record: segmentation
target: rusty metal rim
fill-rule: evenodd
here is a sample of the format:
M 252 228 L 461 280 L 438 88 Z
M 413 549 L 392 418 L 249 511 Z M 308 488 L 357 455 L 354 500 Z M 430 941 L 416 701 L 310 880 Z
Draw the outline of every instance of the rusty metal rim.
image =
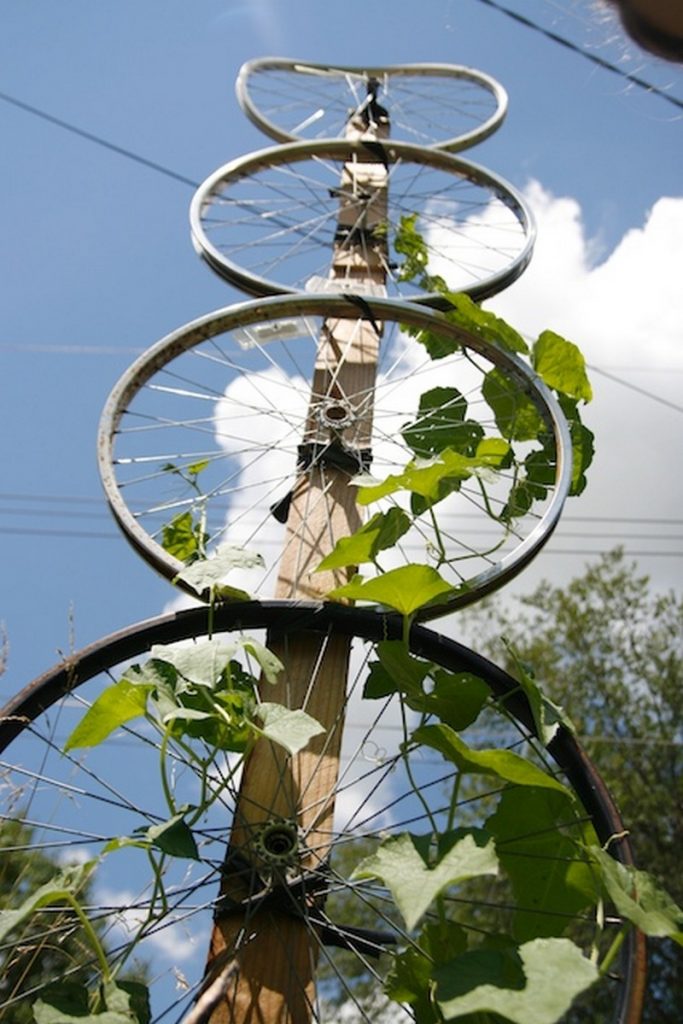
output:
M 211 615 L 206 607 L 198 607 L 139 622 L 95 642 L 61 662 L 25 687 L 0 712 L 0 752 L 5 751 L 22 731 L 61 698 L 100 673 L 146 652 L 153 643 L 170 643 L 207 634 Z M 397 615 L 378 615 L 359 608 L 317 603 L 275 601 L 218 605 L 213 612 L 213 632 L 242 629 L 268 629 L 271 635 L 301 634 L 304 630 L 319 634 L 339 633 L 375 642 L 402 637 L 403 623 Z M 575 737 L 561 725 L 557 735 L 546 749 L 567 778 L 591 820 L 601 844 L 609 843 L 609 853 L 622 864 L 634 864 L 629 837 L 617 808 L 601 776 Z M 506 710 L 531 733 L 536 735 L 532 710 L 517 681 L 499 666 L 456 641 L 417 624 L 410 629 L 410 651 L 454 672 L 469 672 L 485 680 L 496 697 L 505 699 Z M 611 1024 L 639 1024 L 644 1000 L 646 976 L 646 944 L 643 934 L 633 929 L 621 950 L 622 979 Z

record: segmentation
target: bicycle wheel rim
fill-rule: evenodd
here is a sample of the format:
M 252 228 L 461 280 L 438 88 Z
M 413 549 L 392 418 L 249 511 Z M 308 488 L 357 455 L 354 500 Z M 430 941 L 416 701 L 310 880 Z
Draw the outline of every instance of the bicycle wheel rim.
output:
M 430 258 L 429 273 L 441 275 L 452 291 L 462 291 L 479 300 L 495 294 L 519 277 L 531 258 L 536 233 L 532 215 L 522 196 L 500 177 L 475 164 L 445 152 L 404 143 L 325 140 L 317 143 L 301 142 L 269 148 L 232 161 L 209 176 L 198 189 L 190 204 L 190 226 L 194 247 L 215 272 L 250 295 L 269 295 L 321 289 L 320 281 L 328 277 L 335 244 L 338 256 L 355 252 L 382 265 L 388 295 L 427 303 L 439 297 L 398 276 L 393 264 L 402 262 L 392 247 L 404 217 L 416 217 L 415 228 L 425 241 Z M 354 193 L 339 186 L 345 168 L 373 157 L 387 168 L 387 180 L 381 186 L 387 210 L 377 223 L 372 218 L 379 189 Z M 347 217 L 354 216 L 355 229 L 339 235 L 340 190 L 347 203 Z M 362 227 L 370 216 L 371 228 Z
M 401 558 L 414 562 L 429 562 L 432 543 L 452 548 L 452 564 L 441 569 L 457 589 L 416 613 L 419 619 L 433 618 L 474 601 L 516 575 L 548 541 L 559 517 L 571 480 L 571 445 L 565 420 L 550 392 L 519 358 L 451 324 L 441 314 L 387 300 L 360 301 L 351 297 L 312 296 L 269 299 L 231 307 L 193 321 L 150 348 L 119 380 L 104 408 L 98 438 L 98 456 L 103 486 L 114 515 L 131 543 L 156 570 L 175 580 L 184 563 L 163 547 L 164 531 L 170 518 L 203 508 L 224 515 L 228 491 L 255 496 L 236 513 L 228 512 L 209 532 L 213 542 L 239 543 L 267 555 L 267 577 L 248 576 L 243 587 L 260 598 L 273 596 L 264 589 L 274 577 L 281 548 L 272 509 L 284 503 L 299 476 L 297 463 L 310 396 L 310 379 L 322 324 L 337 318 L 350 322 L 383 324 L 383 349 L 375 391 L 372 450 L 359 441 L 355 419 L 341 438 L 345 446 L 356 453 L 347 474 L 352 480 L 372 453 L 372 473 L 380 479 L 415 457 L 400 432 L 411 414 L 421 421 L 415 389 L 464 373 L 470 408 L 489 417 L 480 436 L 495 428 L 479 389 L 491 367 L 497 367 L 521 402 L 531 401 L 548 430 L 548 488 L 544 498 L 512 523 L 501 516 L 515 480 L 524 476 L 529 447 L 521 445 L 519 467 L 504 471 L 499 495 L 494 481 L 483 485 L 478 478 L 440 504 L 442 541 L 423 515 L 406 538 Z M 398 327 L 437 332 L 461 346 L 452 358 L 429 361 L 421 345 L 402 336 Z M 300 333 L 279 342 L 255 343 L 245 354 L 230 332 L 293 325 Z M 200 496 L 178 471 L 207 462 L 204 491 Z M 456 536 L 469 515 L 474 527 L 495 528 L 471 541 L 468 533 Z M 409 501 L 405 494 L 372 504 L 371 511 Z M 367 409 L 365 393 L 346 400 L 347 409 Z M 260 392 L 248 390 L 249 401 L 235 402 L 248 386 L 255 379 Z M 245 358 L 255 360 L 252 372 L 241 369 Z M 326 409 L 327 393 L 316 397 L 319 408 Z M 480 493 L 482 486 L 494 488 L 485 502 Z M 206 369 L 211 378 L 203 384 L 197 375 Z M 482 364 L 475 374 L 469 354 Z M 247 413 L 256 420 L 249 435 Z M 452 394 L 447 390 L 444 404 L 452 406 Z M 224 369 L 229 378 L 217 380 Z
M 372 67 L 333 66 L 278 58 L 262 58 L 246 62 L 240 70 L 236 83 L 236 92 L 241 108 L 256 126 L 278 142 L 290 142 L 308 138 L 332 138 L 343 135 L 351 112 L 363 105 L 365 85 L 370 77 L 379 80 L 378 101 L 387 106 L 392 122 L 392 135 L 409 142 L 456 152 L 484 140 L 501 125 L 507 110 L 507 95 L 499 83 L 483 72 L 457 65 L 426 63 Z
M 21 750 L 22 737 L 30 732 L 33 743 L 43 728 L 43 718 L 67 713 L 59 705 L 71 703 L 95 675 L 147 652 L 152 643 L 176 642 L 205 634 L 209 617 L 206 608 L 197 608 L 137 624 L 88 647 L 28 686 L 7 705 L 0 715 L 0 751 L 10 747 L 11 764 L 17 764 L 11 753 Z M 293 605 L 287 602 L 217 607 L 214 627 L 216 631 L 276 629 L 279 635 L 309 633 L 322 637 L 332 634 L 366 639 L 372 644 L 401 636 L 402 623 L 395 617 L 376 617 L 357 609 L 320 605 Z M 623 863 L 631 863 L 631 852 L 623 825 L 606 787 L 574 738 L 562 728 L 548 749 L 555 764 L 578 795 L 601 843 L 611 838 L 610 853 Z M 522 724 L 522 733 L 527 736 L 533 715 L 514 678 L 458 643 L 420 627 L 412 627 L 410 643 L 413 652 L 454 672 L 470 672 L 484 679 L 494 695 Z M 622 954 L 619 983 L 613 994 L 614 1024 L 635 1024 L 639 1017 L 644 979 L 644 948 L 642 936 L 632 933 Z M 50 840 L 78 850 L 78 833 L 92 846 L 98 825 L 92 816 L 80 816 L 79 832 L 49 817 L 41 822 L 38 801 L 31 807 L 34 835 L 44 828 Z M 28 783 L 46 791 L 57 761 L 51 724 L 44 727 L 48 739 L 38 762 L 39 782 Z M 114 813 L 126 790 L 123 780 L 116 781 L 116 792 L 106 787 L 101 791 L 107 802 L 107 814 Z M 371 816 L 366 800 L 364 813 L 356 817 L 360 835 L 375 834 L 379 821 L 367 828 Z M 312 1017 L 316 1022 L 338 1018 L 316 1010 Z M 410 829 L 424 823 L 420 814 L 410 818 Z M 349 841 L 350 831 L 337 833 L 337 841 Z M 94 776 L 85 776 L 89 789 L 95 790 Z M 179 918 L 183 907 L 178 901 L 173 908 Z M 362 1011 L 359 1020 L 378 1019 Z M 136 775 L 133 784 L 140 788 L 140 778 Z M 71 800 L 77 788 L 70 783 Z M 148 797 L 142 807 L 150 811 Z M 374 734 L 368 730 L 365 742 Z M 5 774 L 9 765 L 3 761 Z

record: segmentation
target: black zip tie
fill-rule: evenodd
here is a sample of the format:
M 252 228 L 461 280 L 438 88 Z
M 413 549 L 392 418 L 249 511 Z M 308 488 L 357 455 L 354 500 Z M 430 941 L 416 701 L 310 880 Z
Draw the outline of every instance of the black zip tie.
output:
M 373 157 L 384 166 L 385 169 L 388 170 L 389 165 L 385 147 L 381 142 L 374 140 L 361 139 L 360 142 L 363 148 L 367 149 Z
M 344 299 L 352 305 L 360 309 L 363 319 L 367 320 L 371 325 L 377 336 L 379 337 L 381 333 L 380 329 L 374 317 L 373 311 L 367 300 L 360 295 L 356 294 L 344 293 Z
M 372 449 L 354 449 L 346 446 L 337 439 L 327 443 L 313 442 L 304 443 L 298 446 L 297 470 L 302 473 L 314 465 L 320 464 L 332 466 L 352 475 L 362 472 L 369 472 L 372 461 Z M 277 521 L 284 524 L 288 517 L 294 490 L 290 490 L 282 499 L 270 506 L 270 512 Z

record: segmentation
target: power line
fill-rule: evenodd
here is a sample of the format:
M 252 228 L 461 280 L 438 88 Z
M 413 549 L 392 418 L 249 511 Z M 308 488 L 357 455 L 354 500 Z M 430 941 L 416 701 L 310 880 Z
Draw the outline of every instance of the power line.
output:
M 683 517 L 674 518 L 653 516 L 643 517 L 639 516 L 562 514 L 562 523 L 604 523 L 612 525 L 616 524 L 670 526 L 679 527 L 683 526 Z M 106 499 L 102 496 L 80 496 L 36 493 L 18 492 L 0 492 L 0 502 L 33 502 L 42 504 L 51 502 L 64 505 L 98 505 L 102 508 L 106 508 Z M 481 513 L 464 511 L 458 514 L 460 518 L 479 518 Z M 108 514 L 104 512 L 99 514 Z
M 6 351 L 48 354 L 71 355 L 141 355 L 145 348 L 139 347 L 97 346 L 27 343 L 0 343 L 0 351 Z
M 96 135 L 6 93 L 0 91 L 0 99 L 83 138 L 184 184 L 197 188 L 199 183 L 135 152 Z M 40 346 L 14 346 L 10 344 L 1 344 L 0 349 L 18 349 L 65 354 L 109 354 L 139 353 L 138 349 L 99 348 L 95 346 Z M 602 59 L 586 53 L 572 43 L 542 28 L 523 16 L 504 8 L 493 0 L 479 0 L 489 5 L 575 50 L 581 54 L 631 79 L 632 77 Z M 591 365 L 590 369 L 627 388 L 676 411 L 683 412 L 683 407 L 604 370 Z M 650 90 L 659 93 L 656 88 L 639 80 L 635 80 Z M 683 103 L 676 100 L 676 104 L 683 109 Z M 664 98 L 671 99 L 666 93 L 661 93 Z
M 30 508 L 20 507 L 0 508 L 0 516 L 22 516 L 34 519 L 44 517 L 70 519 L 94 519 L 111 521 L 111 514 L 104 508 L 100 511 L 77 511 L 48 508 Z M 614 530 L 588 531 L 568 531 L 563 528 L 561 534 L 556 537 L 560 540 L 572 539 L 589 540 L 601 540 L 614 538 Z M 619 532 L 619 540 L 660 541 L 683 541 L 683 534 L 665 534 L 654 537 L 650 533 L 637 532 L 631 533 Z M 493 525 L 486 524 L 480 528 L 463 528 L 458 531 L 458 536 L 474 535 L 479 537 L 488 536 L 495 532 Z M 218 528 L 216 524 L 209 521 L 206 525 L 209 530 Z M 19 529 L 16 527 L 7 527 L 7 529 Z M 610 519 L 610 527 L 615 524 Z M 220 527 L 225 524 L 221 520 Z M 415 550 L 421 550 L 416 546 Z
M 0 99 L 14 106 L 106 149 L 133 161 L 177 181 L 196 189 L 200 183 L 178 173 L 166 166 L 151 160 L 127 148 L 114 143 L 94 133 L 85 130 L 72 123 L 57 117 L 40 108 L 34 106 L 4 92 L 0 92 Z
M 575 43 L 557 33 L 545 28 L 526 16 L 510 9 L 495 0 L 478 0 L 478 2 L 490 7 L 558 44 L 581 56 L 605 70 L 615 74 L 633 84 L 683 110 L 683 101 L 676 98 L 658 87 L 634 74 L 628 72 L 604 58 L 586 51 Z
M 39 537 L 65 537 L 76 538 L 80 540 L 121 540 L 121 534 L 90 531 L 20 527 L 0 527 L 0 535 L 15 535 Z M 544 554 L 555 556 L 590 557 L 598 557 L 609 553 L 610 549 L 606 548 L 588 549 L 557 549 L 553 547 L 545 547 Z M 654 551 L 650 550 L 633 550 L 626 548 L 625 553 L 627 557 L 637 557 L 646 558 L 661 557 L 674 558 L 683 557 L 683 551 L 667 550 Z M 665 540 L 673 538 L 654 538 L 653 540 Z
M 676 411 L 683 412 L 683 406 L 677 404 L 656 394 L 627 381 L 613 374 L 599 368 L 593 365 L 587 364 L 590 370 L 628 389 L 636 392 Z

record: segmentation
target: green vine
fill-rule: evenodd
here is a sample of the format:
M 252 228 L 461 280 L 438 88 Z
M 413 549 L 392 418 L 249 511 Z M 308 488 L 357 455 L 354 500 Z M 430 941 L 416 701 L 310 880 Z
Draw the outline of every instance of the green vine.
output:
M 362 694 L 366 701 L 398 701 L 403 739 L 400 753 L 415 799 L 422 804 L 429 830 L 418 835 L 405 830 L 381 841 L 353 867 L 352 880 L 374 879 L 387 889 L 408 940 L 390 956 L 384 988 L 387 998 L 410 1007 L 420 1024 L 457 1020 L 555 1024 L 577 996 L 609 972 L 629 926 L 683 943 L 683 913 L 647 874 L 616 862 L 601 848 L 573 792 L 549 770 L 544 750 L 560 727 L 572 729 L 565 712 L 545 697 L 528 668 L 509 651 L 536 726 L 538 748 L 528 756 L 513 749 L 474 749 L 460 735 L 493 708 L 506 719 L 505 703 L 495 700 L 485 682 L 470 673 L 454 673 L 409 652 L 410 625 L 418 611 L 455 590 L 439 573 L 450 557 L 439 525 L 438 504 L 474 475 L 489 517 L 511 524 L 545 494 L 548 484 L 547 431 L 534 406 L 494 369 L 482 388 L 499 434 L 487 435 L 479 422 L 468 418 L 466 399 L 452 386 L 433 388 L 421 395 L 416 416 L 400 432 L 414 456 L 402 470 L 381 480 L 357 479 L 359 504 L 368 505 L 402 491 L 410 494 L 410 510 L 396 506 L 375 514 L 353 535 L 339 539 L 319 570 L 369 564 L 379 571 L 372 579 L 359 575 L 329 593 L 331 599 L 369 600 L 403 616 L 403 639 L 378 642 Z M 208 555 L 204 502 L 198 515 L 182 511 L 161 531 L 164 548 L 187 565 L 177 581 L 209 599 L 209 636 L 193 643 L 152 646 L 147 661 L 131 666 L 96 699 L 66 741 L 65 752 L 98 746 L 130 721 L 145 721 L 158 738 L 160 787 L 168 817 L 107 843 L 99 859 L 128 847 L 144 851 L 152 872 L 150 908 L 124 952 L 111 964 L 77 897 L 84 872 L 61 873 L 13 910 L 0 910 L 0 940 L 41 909 L 67 903 L 80 922 L 98 968 L 98 984 L 67 983 L 43 993 L 33 1009 L 38 1024 L 77 1019 L 83 1024 L 148 1024 L 150 1007 L 144 986 L 119 980 L 124 962 L 169 911 L 163 876 L 169 858 L 200 859 L 195 832 L 205 814 L 222 796 L 257 740 L 266 737 L 292 758 L 323 730 L 307 713 L 263 700 L 263 692 L 284 670 L 279 658 L 253 637 L 227 641 L 213 635 L 213 611 L 216 601 L 248 599 L 247 593 L 224 582 L 231 570 L 263 564 L 260 556 L 226 544 Z M 573 448 L 572 494 L 581 494 L 593 452 L 593 436 L 581 422 L 578 404 L 591 398 L 583 360 L 576 346 L 547 330 L 529 347 L 517 331 L 428 273 L 427 251 L 411 217 L 405 217 L 393 246 L 405 257 L 399 275 L 444 298 L 446 318 L 479 337 L 529 358 L 535 371 L 556 394 L 569 423 Z M 511 905 L 507 929 L 467 932 L 457 899 L 488 885 L 503 885 Z M 447 799 L 446 828 L 441 832 L 410 760 L 421 750 L 443 760 L 457 780 Z M 433 565 L 410 563 L 382 572 L 380 561 L 422 516 L 433 526 Z M 487 818 L 473 826 L 458 818 L 461 795 L 484 785 L 489 793 Z M 487 497 L 486 472 L 497 473 L 515 464 L 506 504 L 496 512 Z M 173 788 L 173 763 L 178 757 L 191 766 L 196 781 L 193 803 L 179 802 Z M 455 345 L 437 333 L 410 330 L 435 361 L 451 353 Z M 185 467 L 165 466 L 201 498 L 199 481 L 205 462 Z M 609 942 L 604 934 L 604 904 L 614 907 L 623 923 Z M 570 922 L 595 920 L 588 953 Z M 515 445 L 533 443 L 523 460 L 514 457 Z M 227 762 L 220 778 L 211 769 L 219 756 Z

